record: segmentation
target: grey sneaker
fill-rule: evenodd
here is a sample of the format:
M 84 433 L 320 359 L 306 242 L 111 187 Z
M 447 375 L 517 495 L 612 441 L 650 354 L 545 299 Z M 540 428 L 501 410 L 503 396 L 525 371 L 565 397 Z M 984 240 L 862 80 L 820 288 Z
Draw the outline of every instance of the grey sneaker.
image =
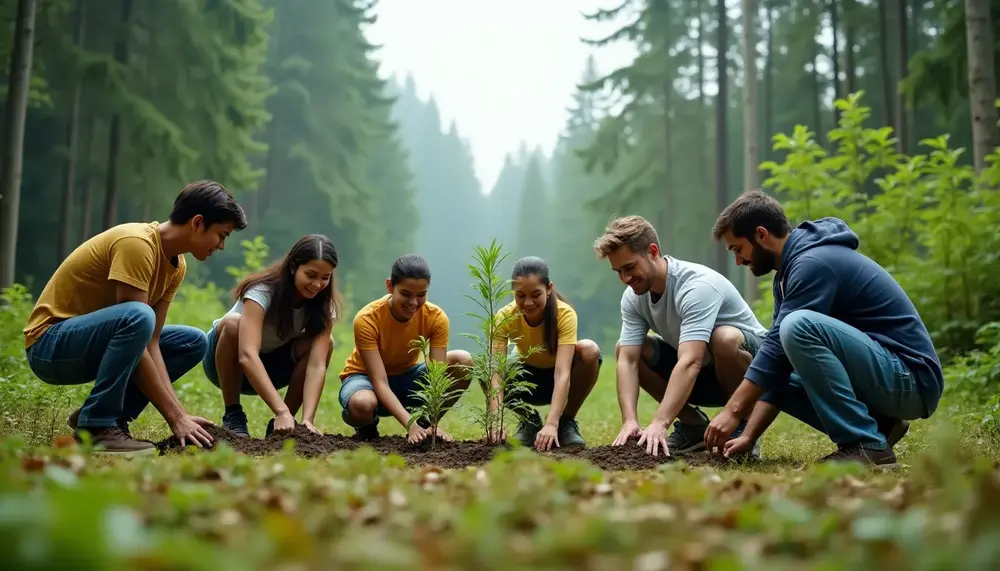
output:
M 586 443 L 580 432 L 577 421 L 573 419 L 560 418 L 557 434 L 557 436 L 560 447 L 571 446 L 585 446 Z
M 526 447 L 533 448 L 536 436 L 543 426 L 543 422 L 539 413 L 534 409 L 532 409 L 528 417 L 520 421 L 514 436 L 518 440 Z M 560 444 L 562 442 L 560 437 Z
M 242 410 L 238 410 L 224 414 L 222 418 L 223 427 L 229 430 L 238 436 L 249 437 L 249 433 L 246 414 Z
M 698 408 L 693 409 L 704 419 L 703 423 L 696 425 L 687 424 L 678 420 L 673 423 L 674 429 L 667 439 L 667 446 L 671 454 L 675 453 L 680 454 L 699 451 L 705 449 L 704 434 L 708 426 L 710 419 Z

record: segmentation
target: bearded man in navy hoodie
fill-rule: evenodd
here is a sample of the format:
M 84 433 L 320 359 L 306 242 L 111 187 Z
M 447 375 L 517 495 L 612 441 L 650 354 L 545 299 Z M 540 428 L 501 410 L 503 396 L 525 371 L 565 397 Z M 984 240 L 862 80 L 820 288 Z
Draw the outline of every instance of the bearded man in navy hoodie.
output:
M 705 440 L 709 449 L 720 449 L 727 457 L 749 449 L 782 410 L 829 436 L 839 449 L 820 461 L 854 461 L 885 468 L 897 465 L 893 447 L 908 429 L 908 419 L 927 418 L 936 410 L 943 388 L 942 367 L 927 330 L 911 300 L 887 270 L 858 251 L 859 238 L 841 219 L 830 217 L 802 223 L 792 230 L 780 202 L 758 190 L 742 194 L 719 215 L 712 232 L 716 240 L 723 240 L 740 265 L 748 265 L 756 277 L 775 271 L 773 282 L 774 309 L 772 326 L 735 393 L 706 429 Z M 747 409 L 754 409 L 741 437 L 727 441 Z

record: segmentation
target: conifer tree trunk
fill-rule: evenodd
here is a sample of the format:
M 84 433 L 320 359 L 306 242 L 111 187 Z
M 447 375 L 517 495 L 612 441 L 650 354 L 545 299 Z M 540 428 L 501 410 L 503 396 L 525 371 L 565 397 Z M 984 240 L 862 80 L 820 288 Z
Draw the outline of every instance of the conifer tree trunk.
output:
M 759 187 L 758 165 L 757 100 L 757 59 L 755 18 L 756 6 L 755 0 L 742 0 L 742 39 L 744 72 L 743 99 L 744 155 L 744 190 L 753 190 Z M 749 270 L 744 270 L 744 297 L 748 304 L 756 300 L 757 288 L 757 281 Z
M 990 0 L 965 0 L 965 13 L 967 45 L 969 94 L 972 119 L 974 169 L 978 175 L 986 166 L 985 157 L 993 151 L 1000 143 L 1000 134 L 997 122 L 997 110 L 995 103 L 997 96 L 997 78 L 995 74 L 994 50 L 995 46 L 992 31 L 990 8 Z
M 888 51 L 888 30 L 887 19 L 888 13 L 886 5 L 886 0 L 878 0 L 878 30 L 879 66 L 881 73 L 881 82 L 883 102 L 883 118 L 885 126 L 893 126 L 893 102 L 892 89 Z
M 66 258 L 70 251 L 72 224 L 72 208 L 76 179 L 78 139 L 81 94 L 83 85 L 82 79 L 78 79 L 74 84 L 70 114 L 67 124 L 67 155 L 64 169 L 60 235 L 58 257 L 60 261 Z M 77 19 L 75 33 L 74 44 L 79 47 L 83 47 L 85 28 L 85 0 L 77 0 Z
M 842 98 L 841 81 L 839 36 L 839 29 L 838 6 L 836 0 L 828 0 L 828 4 L 831 21 L 832 45 L 832 61 L 833 75 L 832 84 L 834 92 L 834 102 L 838 99 Z M 834 105 L 834 126 L 839 125 L 840 113 L 838 109 Z
M 728 173 L 727 132 L 728 78 L 726 61 L 728 24 L 726 10 L 726 0 L 716 0 L 718 26 L 717 39 L 717 64 L 718 92 L 716 104 L 716 192 L 717 212 L 721 212 L 728 204 Z M 716 244 L 716 270 L 723 275 L 727 275 L 728 251 L 720 244 Z
M 898 45 L 897 54 L 897 81 L 902 81 L 908 74 L 909 51 L 908 44 L 908 35 L 907 0 L 897 0 Z M 897 148 L 900 153 L 909 154 L 909 128 L 908 113 L 904 93 L 898 92 L 896 99 Z
M 765 160 L 769 160 L 771 156 L 771 136 L 773 132 L 773 67 L 774 33 L 773 34 L 774 20 L 773 11 L 771 5 L 771 0 L 765 0 L 767 18 L 768 26 L 766 47 L 767 51 L 764 70 L 764 132 L 763 134 L 765 143 L 763 152 Z
M 117 222 L 117 210 L 118 180 L 117 173 L 121 134 L 121 114 L 116 112 L 112 115 L 109 133 L 109 148 L 105 185 L 105 205 L 103 225 L 104 229 L 112 228 Z M 128 42 L 129 26 L 131 18 L 132 0 L 122 0 L 122 16 L 121 20 L 122 28 L 120 35 L 115 44 L 115 60 L 124 66 L 128 61 Z
M 856 40 L 855 34 L 857 13 L 855 0 L 844 0 L 844 13 L 845 45 L 844 49 L 845 55 L 846 94 L 854 94 L 857 90 L 857 76 L 855 52 Z
M 4 150 L 0 167 L 0 241 L 0 289 L 10 287 L 14 281 L 22 169 L 24 136 L 33 54 L 36 6 L 35 0 L 19 0 L 9 70 L 4 133 Z

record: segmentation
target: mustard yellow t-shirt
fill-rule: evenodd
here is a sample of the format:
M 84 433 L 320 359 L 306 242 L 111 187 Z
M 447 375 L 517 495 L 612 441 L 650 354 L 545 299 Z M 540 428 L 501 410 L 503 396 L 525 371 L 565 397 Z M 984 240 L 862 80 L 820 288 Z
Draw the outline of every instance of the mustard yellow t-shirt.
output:
M 353 322 L 355 346 L 340 374 L 341 381 L 354 374 L 369 374 L 359 351 L 378 350 L 387 374 L 391 376 L 400 374 L 417 364 L 421 358 L 420 351 L 410 346 L 410 342 L 422 335 L 429 339 L 431 348 L 447 348 L 449 335 L 450 322 L 442 308 L 430 302 L 425 302 L 411 320 L 405 323 L 398 322 L 392 315 L 389 306 L 389 293 L 384 296 L 369 303 L 357 313 Z
M 186 262 L 183 255 L 176 257 L 176 268 L 163 252 L 157 222 L 145 223 L 126 223 L 111 228 L 89 239 L 76 248 L 59 266 L 42 291 L 29 317 L 24 330 L 26 348 L 31 346 L 53 324 L 69 318 L 90 313 L 117 303 L 116 281 L 124 282 L 148 293 L 148 305 L 153 306 L 161 300 L 171 302 L 186 273 Z
M 496 313 L 498 320 L 506 319 L 506 325 L 500 327 L 494 336 L 495 342 L 514 340 L 518 353 L 523 355 L 528 353 L 531 347 L 538 346 L 539 350 L 525 359 L 524 363 L 539 368 L 554 368 L 556 361 L 556 355 L 548 353 L 545 347 L 544 322 L 535 327 L 529 325 L 515 303 L 511 302 Z M 578 319 L 575 310 L 566 302 L 556 299 L 557 311 L 558 345 L 576 345 L 578 332 Z M 512 312 L 517 312 L 517 318 L 504 318 Z

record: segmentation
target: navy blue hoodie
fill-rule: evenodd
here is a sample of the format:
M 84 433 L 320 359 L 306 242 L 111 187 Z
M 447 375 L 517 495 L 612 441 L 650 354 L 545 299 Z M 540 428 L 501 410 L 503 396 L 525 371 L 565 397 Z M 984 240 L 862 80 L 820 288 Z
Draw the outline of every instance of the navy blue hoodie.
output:
M 781 264 L 773 280 L 774 313 L 772 326 L 746 374 L 746 378 L 768 391 L 763 400 L 769 400 L 787 384 L 792 367 L 781 345 L 779 334 L 782 319 L 794 310 L 805 309 L 827 315 L 855 327 L 892 352 L 909 368 L 926 405 L 926 418 L 936 409 L 943 387 L 942 367 L 927 330 L 910 299 L 891 275 L 874 261 L 857 251 L 859 238 L 842 219 L 830 217 L 802 223 L 793 230 L 783 248 Z

